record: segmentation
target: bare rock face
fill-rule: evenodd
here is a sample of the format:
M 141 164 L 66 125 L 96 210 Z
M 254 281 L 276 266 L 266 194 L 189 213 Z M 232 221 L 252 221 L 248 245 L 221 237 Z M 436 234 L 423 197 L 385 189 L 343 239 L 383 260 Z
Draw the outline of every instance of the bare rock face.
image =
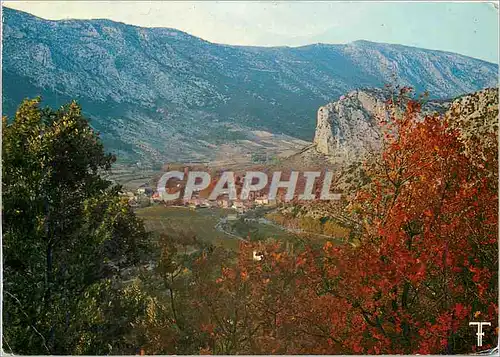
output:
M 322 104 L 347 92 L 360 88 L 381 86 L 392 81 L 413 87 L 418 91 L 428 90 L 434 98 L 449 98 L 498 84 L 498 65 L 457 54 L 405 46 L 358 41 L 347 44 L 317 44 L 299 47 L 253 47 L 215 44 L 171 28 L 142 28 L 104 19 L 80 20 L 47 20 L 3 6 L 2 39 L 2 111 L 10 117 L 14 115 L 18 104 L 26 97 L 42 96 L 45 104 L 56 108 L 74 98 L 81 103 L 92 124 L 100 133 L 107 150 L 114 152 L 119 159 L 131 163 L 153 164 L 186 160 L 214 160 L 213 147 L 221 141 L 238 144 L 236 136 L 228 132 L 226 124 L 239 126 L 242 134 L 257 129 L 309 141 L 314 134 L 314 117 L 310 115 Z M 356 142 L 354 131 L 371 136 L 364 112 L 374 108 L 373 94 L 357 90 L 338 104 L 338 109 L 328 108 L 334 140 L 318 133 L 319 146 L 324 153 L 344 148 L 347 141 Z M 343 121 L 347 116 L 354 121 Z
M 483 150 L 491 150 L 496 152 L 498 147 L 498 131 L 499 93 L 498 88 L 488 88 L 483 90 L 467 95 L 458 98 L 452 102 L 450 107 L 445 116 L 451 128 L 457 128 L 460 132 L 460 139 L 464 145 L 465 153 L 472 158 L 474 163 L 481 164 L 488 159 L 484 154 Z
M 334 135 L 332 131 L 332 117 L 333 111 L 329 110 L 328 106 L 324 106 L 319 108 L 317 116 L 317 123 L 314 140 L 314 144 L 316 144 L 317 151 L 327 155 L 331 155 L 335 152 L 336 146 Z
M 384 115 L 385 107 L 385 102 L 387 95 L 384 90 L 378 89 L 367 89 L 353 91 L 342 97 L 336 102 L 331 103 L 319 108 L 314 143 L 318 152 L 327 155 L 349 160 L 349 159 L 360 155 L 367 150 L 376 149 L 379 145 L 380 139 L 380 135 L 375 118 L 379 115 Z
M 361 159 L 367 152 L 376 152 L 380 147 L 382 136 L 376 119 L 386 115 L 386 108 L 385 104 L 391 92 L 381 89 L 362 89 L 353 91 L 342 97 L 337 101 L 318 108 L 317 123 L 314 140 L 315 148 L 317 152 L 330 157 L 334 157 L 336 161 L 346 163 Z M 498 144 L 488 133 L 496 133 L 498 129 L 498 88 L 489 88 L 462 96 L 453 100 L 436 100 L 426 102 L 422 108 L 422 119 L 425 114 L 441 113 L 449 122 L 451 127 L 460 128 L 462 139 L 467 146 L 469 142 L 481 142 L 484 148 L 496 148 Z M 467 150 L 473 151 L 473 145 L 471 144 Z

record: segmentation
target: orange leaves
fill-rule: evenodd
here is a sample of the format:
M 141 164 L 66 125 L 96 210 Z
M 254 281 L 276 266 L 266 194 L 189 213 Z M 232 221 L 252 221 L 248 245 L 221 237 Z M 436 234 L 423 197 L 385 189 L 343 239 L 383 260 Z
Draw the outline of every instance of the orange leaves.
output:
M 283 254 L 281 253 L 272 253 L 272 255 L 271 255 L 273 259 L 277 262 L 281 262 L 283 259 Z
M 346 247 L 335 250 L 332 244 L 325 243 L 323 250 L 328 258 L 328 277 L 335 280 L 338 293 L 364 310 L 364 318 L 372 319 L 376 316 L 400 316 L 409 311 L 416 327 L 418 322 L 427 327 L 420 329 L 420 337 L 409 337 L 419 343 L 418 349 L 406 350 L 404 346 L 400 346 L 403 352 L 441 353 L 448 339 L 439 337 L 447 334 L 452 327 L 454 332 L 468 320 L 472 304 L 485 303 L 496 299 L 495 295 L 497 278 L 491 279 L 497 270 L 495 263 L 485 266 L 477 261 L 468 269 L 464 269 L 471 256 L 482 255 L 483 262 L 495 262 L 488 257 L 499 255 L 496 246 L 498 218 L 496 196 L 497 186 L 493 178 L 486 184 L 483 177 L 471 169 L 472 165 L 462 153 L 461 145 L 455 132 L 448 132 L 445 124 L 438 116 L 429 116 L 420 121 L 415 118 L 421 106 L 410 101 L 401 117 L 391 117 L 384 123 L 385 137 L 384 151 L 371 172 L 373 179 L 370 185 L 357 195 L 358 214 L 367 220 L 366 231 L 360 239 L 361 245 L 356 248 Z M 403 334 L 403 328 L 392 328 L 393 334 Z M 381 351 L 391 351 L 382 341 Z M 441 303 L 444 295 L 448 301 L 449 305 Z M 375 346 L 364 345 L 366 349 L 375 350 Z M 462 301 L 466 295 L 471 301 Z
M 412 100 L 408 102 L 406 108 L 406 113 L 412 115 L 410 114 L 414 114 L 420 112 L 421 108 L 421 104 L 418 102 Z
M 213 334 L 215 329 L 215 325 L 213 324 L 204 324 L 202 323 L 200 327 L 200 329 L 202 332 L 206 332 L 210 334 Z
M 200 348 L 200 350 L 199 354 L 202 355 L 212 355 L 210 348 L 206 347 L 208 348 Z
M 241 273 L 240 271 L 240 276 L 243 281 L 249 280 L 248 279 L 249 277 L 247 272 L 242 271 Z
M 326 251 L 330 250 L 333 246 L 332 242 L 331 241 L 327 241 L 324 246 L 324 250 Z
M 428 217 L 432 217 L 433 215 L 432 210 L 428 209 L 424 211 L 423 214 Z
M 225 267 L 222 268 L 222 273 L 223 277 L 231 279 L 234 279 L 235 275 L 234 269 L 229 268 Z
M 296 266 L 298 267 L 302 266 L 306 263 L 307 259 L 305 257 L 301 256 L 299 256 L 296 261 Z
M 336 354 L 367 353 L 436 354 L 448 352 L 470 353 L 468 321 L 473 317 L 497 322 L 497 240 L 498 210 L 496 177 L 481 175 L 462 152 L 456 133 L 446 131 L 446 126 L 439 117 L 427 117 L 420 121 L 415 118 L 421 106 L 410 102 L 403 113 L 392 113 L 385 126 L 387 134 L 384 152 L 370 168 L 370 183 L 359 192 L 351 206 L 356 208 L 360 229 L 352 232 L 356 240 L 343 245 L 328 241 L 321 247 L 309 247 L 294 256 L 277 244 L 241 244 L 239 261 L 233 268 L 224 268 L 211 296 L 221 300 L 219 313 L 229 316 L 248 307 L 253 321 L 264 326 L 256 344 L 265 351 Z M 257 264 L 251 258 L 254 249 L 265 252 L 266 259 Z M 481 311 L 489 316 L 479 316 L 476 311 Z M 449 337 L 453 337 L 453 345 L 448 345 Z M 304 331 L 315 332 L 309 336 Z

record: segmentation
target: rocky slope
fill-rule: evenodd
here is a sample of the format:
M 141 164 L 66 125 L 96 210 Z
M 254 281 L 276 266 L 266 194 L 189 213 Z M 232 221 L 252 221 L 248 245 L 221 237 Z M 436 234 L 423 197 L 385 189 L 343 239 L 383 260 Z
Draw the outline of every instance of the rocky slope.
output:
M 472 157 L 475 165 L 483 165 L 488 158 L 478 149 L 477 142 L 483 150 L 490 150 L 494 153 L 498 151 L 498 135 L 499 93 L 498 88 L 489 88 L 484 90 L 460 97 L 452 102 L 449 109 L 446 113 L 446 119 L 451 128 L 460 130 L 460 138 L 464 145 L 466 154 Z
M 322 154 L 338 158 L 341 161 L 351 161 L 358 158 L 367 152 L 372 152 L 378 149 L 381 137 L 376 118 L 384 115 L 386 111 L 386 102 L 391 96 L 391 92 L 387 89 L 367 88 L 353 91 L 340 97 L 338 101 L 327 104 L 319 108 L 317 115 L 317 121 L 315 134 L 313 142 L 317 151 Z M 427 100 L 422 109 L 422 113 L 445 112 L 451 104 L 451 100 Z
M 348 201 L 355 196 L 361 187 L 367 183 L 365 171 L 360 163 L 361 155 L 370 152 L 367 147 L 376 148 L 380 142 L 380 134 L 373 120 L 375 114 L 383 110 L 383 100 L 388 96 L 383 90 L 355 90 L 336 102 L 327 104 L 318 111 L 318 127 L 314 145 L 294 156 L 283 166 L 291 168 L 298 162 L 307 168 L 316 168 L 318 158 L 323 161 L 323 166 L 335 172 L 333 186 L 343 193 L 344 202 L 326 201 L 303 201 L 299 204 L 301 215 L 318 219 L 322 217 L 335 217 L 340 223 L 347 213 L 343 209 Z M 465 153 L 474 159 L 471 163 L 482 167 L 489 164 L 482 150 L 489 150 L 494 156 L 498 149 L 498 134 L 499 92 L 498 88 L 487 88 L 452 100 L 430 101 L 423 108 L 423 112 L 440 112 L 451 128 L 459 130 L 460 138 L 464 143 Z M 350 161 L 346 153 L 355 153 L 359 154 Z M 482 149 L 477 148 L 480 141 Z M 369 145 L 363 146 L 365 140 Z M 376 151 L 371 153 L 377 155 Z
M 349 160 L 350 158 L 358 156 L 364 151 L 372 149 L 371 146 L 376 145 L 380 139 L 376 124 L 374 117 L 383 113 L 385 107 L 386 93 L 382 90 L 374 89 L 353 91 L 342 97 L 337 101 L 326 105 L 319 108 L 317 116 L 317 123 L 314 140 L 317 151 L 323 154 L 331 156 L 337 156 Z
M 368 153 L 375 153 L 380 147 L 381 139 L 381 132 L 376 118 L 386 114 L 386 101 L 390 98 L 391 92 L 383 89 L 359 89 L 340 97 L 338 101 L 327 104 L 319 108 L 317 115 L 317 124 L 313 144 L 307 151 L 315 151 L 318 157 L 322 156 L 328 158 L 328 161 L 342 165 L 361 160 Z M 458 129 L 468 151 L 474 151 L 473 144 L 468 143 L 481 142 L 484 147 L 495 150 L 498 145 L 497 141 L 492 140 L 490 134 L 498 131 L 498 105 L 499 97 L 498 88 L 487 88 L 480 91 L 464 95 L 452 100 L 430 100 L 423 103 L 421 115 L 437 113 L 442 114 L 452 128 Z M 307 157 L 302 153 L 302 158 Z
M 315 111 L 321 105 L 351 90 L 362 87 L 378 87 L 394 82 L 415 87 L 418 91 L 427 89 L 434 98 L 449 98 L 497 84 L 497 65 L 457 54 L 416 48 L 359 41 L 344 45 L 313 45 L 295 48 L 283 47 L 268 48 L 232 46 L 213 44 L 177 30 L 164 28 L 142 28 L 106 20 L 71 20 L 51 21 L 3 7 L 3 107 L 6 114 L 12 115 L 21 99 L 41 94 L 46 104 L 58 106 L 74 98 L 82 104 L 85 112 L 92 120 L 92 125 L 101 132 L 106 146 L 123 159 L 146 162 L 212 159 L 216 157 L 219 144 L 248 139 L 247 132 L 257 129 L 310 141 L 314 134 Z

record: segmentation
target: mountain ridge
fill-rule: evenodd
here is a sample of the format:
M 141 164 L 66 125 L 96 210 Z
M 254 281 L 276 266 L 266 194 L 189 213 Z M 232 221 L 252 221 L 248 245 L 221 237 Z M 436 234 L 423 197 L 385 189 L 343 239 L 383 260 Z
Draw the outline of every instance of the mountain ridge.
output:
M 300 48 L 319 45 L 332 46 L 343 46 L 359 44 L 367 44 L 386 45 L 395 47 L 399 46 L 412 49 L 424 50 L 446 54 L 458 55 L 475 60 L 481 61 L 487 64 L 498 65 L 497 63 L 486 60 L 461 53 L 437 49 L 433 49 L 398 43 L 394 43 L 373 41 L 363 39 L 359 39 L 344 43 L 311 42 L 312 43 L 301 45 L 272 45 L 268 46 L 260 45 L 251 45 L 229 44 L 211 41 L 199 36 L 194 35 L 186 31 L 171 27 L 159 26 L 144 26 L 128 23 L 121 21 L 104 18 L 80 19 L 76 18 L 58 19 L 57 20 L 49 19 L 21 10 L 16 9 L 3 5 L 3 11 L 12 11 L 22 13 L 40 20 L 52 22 L 68 22 L 91 21 L 99 21 L 113 23 L 138 28 L 168 30 L 175 31 L 191 37 L 195 38 L 213 45 L 218 45 L 222 46 L 248 48 L 267 49 L 289 49 Z
M 57 107 L 73 98 L 78 100 L 95 128 L 100 131 L 107 148 L 128 161 L 163 162 L 181 158 L 208 159 L 214 157 L 214 146 L 218 140 L 234 142 L 245 137 L 248 131 L 261 130 L 311 141 L 314 134 L 317 108 L 352 90 L 362 87 L 381 87 L 388 83 L 410 85 L 418 91 L 428 90 L 434 98 L 450 98 L 497 84 L 498 66 L 485 61 L 455 54 L 402 46 L 384 45 L 364 41 L 343 45 L 312 45 L 297 47 L 258 47 L 215 44 L 178 30 L 165 28 L 147 28 L 106 20 L 47 20 L 4 7 L 3 16 L 3 107 L 11 117 L 22 98 L 42 95 L 46 104 Z

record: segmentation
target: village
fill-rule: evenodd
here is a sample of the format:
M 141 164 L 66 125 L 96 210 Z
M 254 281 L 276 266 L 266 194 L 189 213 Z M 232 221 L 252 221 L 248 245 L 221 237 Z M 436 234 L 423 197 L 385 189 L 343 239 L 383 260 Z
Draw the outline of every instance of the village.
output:
M 267 194 L 256 192 L 251 192 L 248 200 L 230 200 L 228 195 L 222 195 L 216 200 L 210 200 L 204 197 L 200 197 L 200 192 L 194 192 L 190 200 L 179 199 L 172 201 L 163 201 L 158 191 L 146 183 L 138 187 L 135 191 L 124 191 L 120 192 L 121 198 L 133 208 L 138 209 L 155 206 L 160 206 L 175 208 L 186 208 L 192 210 L 223 209 L 232 211 L 228 212 L 226 216 L 221 217 L 215 227 L 215 229 L 240 240 L 244 239 L 229 231 L 231 223 L 242 219 L 244 222 L 263 221 L 270 222 L 263 218 L 247 218 L 248 211 L 257 209 L 272 210 L 277 206 L 278 201 L 282 202 L 283 196 L 279 194 L 278 199 L 269 199 Z M 263 260 L 263 253 L 254 249 L 252 257 L 253 260 L 258 261 Z M 178 184 L 174 185 L 179 188 Z
M 267 194 L 256 192 L 251 192 L 248 200 L 230 200 L 227 194 L 219 196 L 216 200 L 210 200 L 199 192 L 194 192 L 191 198 L 186 200 L 180 198 L 176 200 L 166 202 L 162 200 L 160 194 L 156 189 L 151 187 L 145 182 L 135 191 L 122 191 L 120 195 L 132 208 L 142 208 L 157 205 L 163 205 L 167 207 L 187 207 L 193 209 L 221 208 L 226 209 L 234 209 L 238 215 L 256 207 L 263 206 L 274 207 L 280 199 L 269 199 Z M 228 215 L 229 219 L 233 217 L 233 215 Z

